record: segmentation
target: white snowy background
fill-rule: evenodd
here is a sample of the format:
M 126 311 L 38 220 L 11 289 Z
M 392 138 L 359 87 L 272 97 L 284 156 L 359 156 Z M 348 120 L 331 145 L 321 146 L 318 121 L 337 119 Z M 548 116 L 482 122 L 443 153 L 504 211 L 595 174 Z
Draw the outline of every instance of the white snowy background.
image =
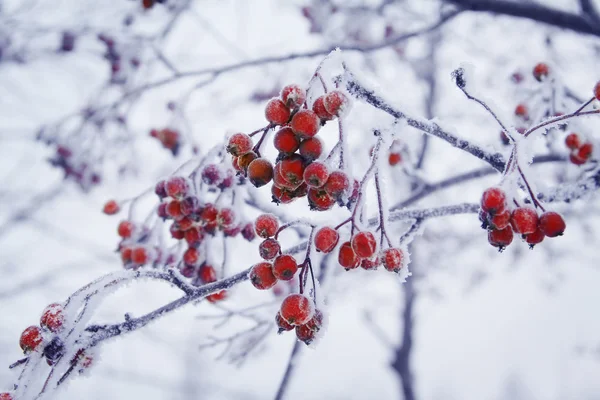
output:
M 411 269 L 418 272 L 412 361 L 417 399 L 600 399 L 599 225 L 597 197 L 551 207 L 565 214 L 567 229 L 564 237 L 545 241 L 533 251 L 517 242 L 501 254 L 490 246 L 475 214 L 427 221 L 423 235 L 415 238 Z M 185 162 L 189 148 L 175 159 L 147 134 L 150 129 L 167 125 L 171 116 L 165 105 L 198 79 L 185 80 L 147 92 L 132 111 L 129 124 L 134 136 L 136 174 L 118 176 L 109 164 L 102 185 L 86 194 L 47 164 L 53 150 L 34 140 L 38 127 L 80 109 L 107 78 L 109 65 L 100 58 L 101 47 L 92 35 L 78 41 L 75 54 L 54 54 L 61 30 L 86 25 L 117 32 L 126 13 L 134 13 L 140 32 L 150 32 L 168 17 L 161 5 L 144 13 L 138 1 L 0 1 L 2 13 L 33 3 L 19 19 L 58 33 L 35 43 L 37 55 L 26 63 L 0 62 L 0 389 L 10 389 L 18 374 L 7 367 L 22 356 L 17 338 L 25 327 L 37 323 L 41 310 L 51 302 L 61 301 L 94 278 L 122 268 L 115 252 L 117 219 L 100 213 L 106 199 L 133 197 Z M 516 69 L 528 73 L 538 61 L 548 61 L 568 86 L 585 99 L 600 77 L 598 47 L 600 40 L 513 18 L 465 13 L 442 27 L 434 65 L 411 63 L 427 54 L 428 36 L 404 42 L 404 59 L 387 49 L 367 54 L 345 51 L 344 56 L 357 75 L 403 111 L 424 117 L 425 83 L 414 73 L 433 66 L 437 77 L 434 117 L 461 137 L 491 149 L 503 150 L 494 121 L 459 91 L 450 79 L 450 72 L 463 63 L 474 65 L 473 87 L 510 123 L 516 99 L 510 76 Z M 295 339 L 293 334 L 278 336 L 274 330 L 240 367 L 216 359 L 222 348 L 198 351 L 208 335 L 215 333 L 211 321 L 196 318 L 214 312 L 213 306 L 205 302 L 179 310 L 141 330 L 103 344 L 95 366 L 87 377 L 74 379 L 58 399 L 269 399 L 277 392 Z M 389 365 L 401 340 L 403 289 L 391 273 L 354 271 L 335 275 L 326 292 L 329 317 L 328 330 L 315 349 L 303 348 L 285 399 L 402 399 L 398 376 Z M 218 67 L 264 57 L 303 52 L 335 45 L 335 26 L 328 35 L 311 34 L 298 1 L 259 0 L 196 0 L 176 24 L 164 44 L 164 55 L 183 71 Z M 275 91 L 289 82 L 307 83 L 322 56 L 229 71 L 194 93 L 186 111 L 193 137 L 205 151 L 231 131 L 250 131 L 264 125 L 263 102 L 250 102 L 253 93 Z M 176 291 L 161 283 L 143 282 L 130 285 L 108 298 L 92 320 L 119 322 L 126 311 L 137 317 L 177 297 Z M 357 102 L 348 120 L 352 167 L 357 176 L 365 171 L 373 138 L 368 128 L 389 124 L 391 119 Z M 422 174 L 433 181 L 486 165 L 434 138 Z M 500 178 L 494 175 L 438 193 L 418 203 L 422 206 L 477 202 L 482 191 Z M 236 309 L 274 299 L 270 292 L 256 292 L 247 281 L 235 288 L 224 305 Z M 242 244 L 231 250 L 231 270 L 240 271 L 260 260 L 254 244 Z M 571 180 L 578 175 L 575 165 L 535 166 L 533 180 L 541 187 L 561 169 Z M 394 199 L 401 199 L 408 187 L 400 176 L 386 178 Z M 398 17 L 400 33 L 426 26 L 428 22 Z M 576 0 L 544 0 L 543 4 L 576 13 Z M 437 0 L 412 0 L 413 6 L 426 14 L 437 7 Z M 420 143 L 421 133 L 406 129 L 403 139 L 415 147 Z M 156 67 L 144 78 L 152 82 L 169 72 Z M 333 129 L 319 133 L 330 146 L 335 141 Z M 221 328 L 226 334 L 244 326 L 241 320 Z M 308 211 L 304 203 L 289 208 L 291 214 Z M 382 24 L 368 27 L 379 38 Z M 585 121 L 598 129 L 598 119 Z M 268 188 L 258 193 L 268 200 Z M 379 327 L 380 335 L 374 334 L 372 323 Z

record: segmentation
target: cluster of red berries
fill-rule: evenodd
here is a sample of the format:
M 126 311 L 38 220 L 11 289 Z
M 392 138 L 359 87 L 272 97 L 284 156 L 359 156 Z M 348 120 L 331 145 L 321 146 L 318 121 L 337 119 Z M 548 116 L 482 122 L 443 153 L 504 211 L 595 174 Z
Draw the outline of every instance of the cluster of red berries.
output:
M 389 148 L 388 155 L 388 162 L 391 167 L 398 165 L 402 162 L 402 143 L 397 139 L 395 139 L 392 144 Z M 373 145 L 370 150 L 369 155 L 372 157 L 375 148 Z
M 298 339 L 308 345 L 314 340 L 317 334 L 321 329 L 323 325 L 323 314 L 320 310 L 316 309 L 314 302 L 308 297 L 303 294 L 289 294 L 283 301 L 279 311 L 276 315 L 275 320 L 278 327 L 279 333 L 294 330 Z
M 56 146 L 56 154 L 48 160 L 52 166 L 62 169 L 64 173 L 64 179 L 69 179 L 74 181 L 84 190 L 89 190 L 92 186 L 97 185 L 101 182 L 101 175 L 97 172 L 93 170 L 87 162 L 81 160 L 74 156 L 72 150 L 67 147 L 60 145 Z
M 377 254 L 377 243 L 372 232 L 366 231 L 360 231 L 353 235 L 350 240 L 343 243 L 340 247 L 338 253 L 338 263 L 347 270 L 358 268 L 359 266 L 366 270 L 375 270 L 382 264 L 386 270 L 393 272 L 399 272 L 407 260 L 402 250 L 398 248 L 388 248 L 384 249 Z M 323 227 L 316 232 L 314 239 L 315 248 L 320 252 L 328 253 L 334 250 L 338 243 L 340 238 L 339 233 L 336 229 L 329 227 Z
M 576 165 L 581 165 L 585 163 L 589 160 L 591 156 L 593 151 L 593 147 L 592 143 L 588 142 L 582 143 L 580 138 L 578 134 L 574 133 L 570 133 L 565 139 L 565 144 L 567 148 L 571 151 L 569 158 L 572 163 Z
M 63 342 L 60 337 L 65 328 L 64 326 L 65 320 L 64 309 L 61 304 L 55 303 L 48 306 L 43 312 L 41 317 L 39 326 L 31 326 L 25 329 L 21 335 L 20 340 L 20 347 L 26 355 L 35 352 L 42 352 L 47 361 L 48 365 L 55 365 L 63 355 L 65 351 Z M 73 367 L 78 367 L 80 372 L 91 366 L 93 359 L 91 355 L 85 353 L 84 349 L 80 349 L 71 361 Z
M 167 0 L 142 0 L 142 5 L 144 9 L 149 9 L 153 7 L 156 3 L 163 3 Z
M 322 211 L 332 208 L 336 202 L 346 203 L 350 186 L 350 178 L 342 171 L 331 171 L 326 164 L 317 160 L 323 152 L 323 145 L 320 139 L 316 136 L 320 128 L 327 122 L 343 114 L 349 108 L 349 99 L 343 92 L 336 90 L 318 97 L 309 109 L 306 103 L 306 92 L 297 85 L 288 85 L 282 89 L 280 97 L 271 99 L 266 106 L 265 115 L 270 124 L 269 127 L 280 126 L 273 139 L 274 147 L 280 152 L 274 166 L 268 159 L 259 156 L 251 137 L 243 133 L 237 133 L 230 137 L 226 150 L 233 156 L 232 165 L 241 173 L 245 174 L 255 187 L 261 187 L 273 181 L 272 190 L 273 201 L 277 203 L 289 203 L 306 195 L 311 209 Z
M 127 57 L 129 62 L 124 61 L 125 56 L 122 51 L 119 51 L 117 44 L 114 38 L 104 33 L 99 33 L 98 38 L 106 47 L 106 51 L 103 57 L 110 63 L 111 73 L 111 83 L 117 84 L 121 84 L 126 81 L 126 77 L 124 73 L 124 69 L 131 68 L 136 69 L 140 67 L 141 63 L 140 59 L 135 56 L 131 56 Z
M 157 130 L 153 128 L 150 132 L 150 136 L 155 138 L 161 143 L 163 147 L 171 151 L 173 156 L 177 156 L 180 148 L 180 135 L 178 131 L 168 128 Z
M 512 242 L 514 233 L 521 234 L 526 243 L 532 248 L 543 241 L 545 237 L 552 237 L 561 236 L 564 232 L 566 225 L 562 217 L 557 212 L 544 212 L 539 216 L 535 208 L 519 206 L 511 210 L 509 209 L 505 192 L 496 186 L 485 190 L 482 196 L 479 216 L 483 229 L 488 229 L 488 242 L 501 251 Z

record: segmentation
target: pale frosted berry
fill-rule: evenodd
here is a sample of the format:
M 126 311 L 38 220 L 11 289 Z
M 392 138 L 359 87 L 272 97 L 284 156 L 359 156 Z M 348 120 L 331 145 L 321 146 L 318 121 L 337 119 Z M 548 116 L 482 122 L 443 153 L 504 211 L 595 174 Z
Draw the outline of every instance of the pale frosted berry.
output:
M 268 289 L 272 287 L 277 283 L 277 279 L 273 272 L 273 267 L 271 263 L 265 262 L 260 262 L 262 263 L 255 264 L 250 271 L 249 276 L 250 280 L 254 287 L 260 290 L 264 290 Z
M 318 230 L 315 234 L 314 241 L 316 250 L 321 252 L 328 253 L 332 251 L 338 243 L 339 239 L 339 235 L 338 231 L 330 227 L 323 227 Z
M 296 326 L 305 324 L 314 316 L 314 306 L 311 300 L 306 296 L 302 294 L 291 294 L 283 300 L 280 310 L 281 317 L 290 324 Z

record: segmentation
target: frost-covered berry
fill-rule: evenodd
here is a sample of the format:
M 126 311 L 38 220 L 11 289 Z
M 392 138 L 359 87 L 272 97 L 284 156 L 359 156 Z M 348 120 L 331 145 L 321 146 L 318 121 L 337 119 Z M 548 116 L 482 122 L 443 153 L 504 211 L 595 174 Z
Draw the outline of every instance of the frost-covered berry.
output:
M 248 166 L 247 170 L 247 174 L 248 178 L 253 185 L 258 188 L 264 186 L 273 179 L 273 166 L 267 159 L 263 158 L 257 158 L 251 162 Z
M 247 153 L 252 150 L 253 144 L 252 138 L 248 135 L 243 133 L 236 133 L 229 138 L 227 146 L 227 151 L 234 156 L 240 156 Z
M 500 251 L 501 251 L 512 242 L 513 238 L 513 232 L 512 227 L 508 226 L 501 230 L 490 230 L 488 233 L 488 240 L 491 245 L 495 247 L 498 247 Z
M 396 152 L 390 152 L 388 156 L 388 162 L 390 166 L 395 166 L 402 162 L 402 157 L 400 153 Z
M 404 259 L 404 255 L 402 250 L 397 248 L 388 248 L 381 251 L 380 255 L 380 259 L 382 264 L 386 270 L 393 272 L 399 272 L 403 265 Z
M 549 66 L 545 63 L 541 62 L 537 64 L 536 64 L 532 71 L 533 73 L 534 78 L 539 82 L 540 82 L 549 75 Z
M 315 100 L 313 104 L 312 109 L 319 118 L 323 121 L 327 121 L 333 119 L 335 116 L 329 113 L 325 107 L 324 103 L 325 95 L 319 97 Z
M 276 257 L 273 263 L 273 274 L 277 279 L 286 281 L 291 280 L 294 276 L 298 269 L 297 263 L 293 256 L 288 254 L 284 254 Z
M 574 133 L 570 133 L 565 139 L 565 143 L 568 149 L 575 150 L 577 149 L 581 146 L 581 142 L 578 134 Z
M 139 246 L 138 247 L 134 247 L 132 250 L 132 261 L 134 264 L 141 265 L 146 264 L 149 260 L 149 255 L 148 251 L 145 247 Z
M 204 239 L 204 234 L 200 228 L 198 227 L 193 227 L 185 231 L 184 236 L 185 241 L 187 242 L 188 246 L 193 247 L 197 247 L 201 244 Z
M 500 213 L 505 209 L 506 205 L 506 196 L 503 190 L 497 187 L 493 187 L 485 190 L 482 196 L 480 204 L 482 209 L 492 215 Z
M 512 226 L 514 232 L 519 234 L 526 235 L 532 233 L 536 231 L 538 226 L 538 217 L 537 213 L 534 209 L 527 207 L 520 207 L 515 209 L 512 213 L 510 222 Z
M 294 133 L 292 129 L 288 127 L 284 127 L 278 131 L 275 135 L 273 140 L 274 146 L 277 150 L 283 153 L 294 153 L 299 148 L 300 144 L 300 140 L 296 134 Z
M 227 230 L 231 229 L 236 225 L 237 219 L 235 211 L 231 208 L 226 207 L 219 210 L 216 220 L 219 228 L 223 230 Z
M 103 212 L 108 215 L 113 215 L 119 212 L 120 211 L 120 207 L 118 203 L 114 200 L 110 200 L 105 203 L 105 204 L 103 208 Z
M 182 215 L 187 216 L 199 210 L 200 206 L 200 202 L 197 196 L 189 196 L 181 200 L 181 201 L 179 205 L 180 211 Z
M 329 177 L 329 168 L 325 163 L 321 162 L 313 162 L 306 167 L 304 171 L 303 178 L 309 187 L 319 188 L 323 186 L 327 181 Z
M 119 236 L 123 238 L 127 238 L 131 237 L 132 234 L 134 229 L 134 225 L 132 222 L 128 221 L 121 221 L 118 226 L 117 231 Z
M 299 148 L 299 152 L 302 157 L 309 162 L 313 161 L 319 158 L 323 151 L 323 143 L 320 138 L 314 137 L 306 139 L 301 142 Z
M 184 198 L 188 194 L 190 187 L 189 181 L 184 177 L 179 176 L 175 176 L 168 179 L 165 186 L 167 194 L 172 197 L 179 199 Z
M 490 218 L 489 219 L 489 224 L 490 228 L 495 229 L 504 229 L 510 223 L 511 219 L 511 213 L 509 210 L 505 209 L 505 210 L 497 214 Z
M 338 90 L 335 90 L 325 95 L 324 102 L 324 106 L 328 113 L 335 116 L 339 116 L 346 112 L 350 102 L 349 98 L 342 92 Z
M 528 115 L 528 109 L 526 105 L 522 104 L 518 104 L 515 109 L 515 115 L 520 116 L 518 117 L 526 118 Z
M 184 215 L 181 208 L 181 202 L 177 200 L 172 200 L 167 204 L 166 211 L 166 212 L 168 216 L 176 221 L 181 220 L 184 216 Z
M 25 354 L 38 350 L 43 341 L 42 330 L 37 326 L 30 326 L 23 331 L 20 337 L 19 343 L 21 348 Z
M 314 306 L 311 300 L 306 296 L 302 294 L 291 294 L 283 300 L 280 310 L 281 317 L 290 324 L 296 326 L 305 324 L 314 316 Z
M 258 236 L 266 239 L 275 236 L 279 228 L 279 223 L 277 217 L 272 214 L 263 214 L 256 218 L 254 225 L 254 230 Z
M 281 98 L 283 102 L 288 108 L 292 109 L 296 109 L 300 107 L 306 100 L 306 91 L 298 85 L 294 84 L 291 84 L 284 87 L 281 92 Z
M 256 236 L 256 234 L 254 228 L 254 224 L 250 223 L 245 224 L 242 229 L 241 232 L 243 238 L 248 241 L 253 241 Z
M 286 106 L 282 100 L 274 98 L 269 101 L 266 106 L 265 111 L 265 116 L 267 120 L 271 123 L 275 125 L 281 125 L 286 124 L 289 120 L 291 114 L 290 109 Z
M 561 215 L 555 212 L 550 211 L 542 214 L 539 219 L 539 227 L 542 232 L 548 237 L 554 237 L 563 235 L 566 225 L 564 220 Z
M 198 276 L 200 280 L 204 283 L 211 283 L 217 281 L 217 276 L 216 271 L 214 267 L 208 264 L 204 264 L 199 267 L 198 272 Z
M 327 253 L 331 252 L 337 244 L 339 240 L 339 235 L 338 231 L 330 227 L 322 227 L 315 233 L 314 242 L 316 250 L 320 252 Z
M 303 342 L 308 345 L 314 340 L 316 332 L 305 325 L 300 325 L 295 327 L 295 332 L 298 340 L 302 341 Z
M 357 268 L 361 261 L 354 251 L 350 242 L 349 241 L 342 244 L 339 250 L 338 257 L 338 263 L 347 270 Z
M 292 118 L 290 125 L 291 129 L 301 138 L 309 138 L 314 136 L 318 133 L 320 126 L 320 121 L 314 111 L 306 109 L 303 109 L 296 113 Z
M 200 253 L 197 248 L 191 247 L 185 251 L 183 256 L 183 260 L 186 265 L 192 265 L 192 266 L 197 264 L 200 258 Z
M 160 180 L 155 186 L 155 193 L 161 200 L 168 195 L 166 191 L 166 181 L 164 180 Z
M 309 188 L 307 195 L 310 209 L 317 211 L 326 211 L 332 208 L 336 204 L 336 199 L 321 188 Z
M 55 333 L 59 332 L 62 328 L 64 324 L 65 318 L 64 313 L 64 309 L 62 305 L 58 303 L 53 303 L 46 307 L 46 309 L 44 310 L 40 319 L 40 326 L 43 328 Z
M 216 303 L 220 301 L 222 301 L 226 299 L 228 295 L 228 293 L 225 289 L 220 291 L 212 294 L 206 297 L 207 300 L 212 303 Z
M 240 156 L 237 159 L 237 169 L 242 171 L 246 171 L 248 168 L 251 162 L 257 159 L 258 159 L 258 155 L 254 151 L 250 151 Z
M 373 258 L 368 258 L 362 259 L 360 264 L 361 268 L 365 269 L 366 270 L 376 270 L 381 263 L 380 259 L 379 257 L 375 257 Z
M 592 143 L 587 142 L 582 145 L 581 146 L 578 151 L 577 154 L 578 157 L 587 161 L 590 157 L 591 156 L 593 151 L 593 147 Z
M 525 236 L 525 239 L 531 249 L 537 244 L 541 243 L 544 239 L 545 236 L 541 229 L 538 228 L 535 232 L 532 233 Z
M 331 172 L 327 181 L 324 186 L 324 190 L 330 195 L 335 198 L 337 198 L 343 195 L 348 191 L 350 184 L 349 179 L 345 172 L 341 171 L 334 171 Z
M 259 253 L 262 258 L 266 260 L 271 260 L 275 258 L 280 252 L 281 248 L 279 242 L 273 238 L 269 238 L 264 240 L 259 246 Z
M 274 203 L 281 204 L 286 204 L 290 203 L 296 199 L 297 197 L 294 196 L 293 191 L 286 189 L 280 187 L 274 184 L 271 188 L 272 198 Z
M 0 394 L 0 400 L 14 400 L 14 398 L 11 393 L 5 392 L 1 393 Z
M 305 168 L 304 161 L 301 156 L 294 154 L 282 160 L 277 163 L 274 171 L 275 177 L 275 183 L 279 186 L 291 190 L 297 189 L 304 181 L 303 176 Z
M 324 316 L 321 310 L 317 309 L 315 309 L 314 316 L 304 325 L 306 326 L 312 330 L 316 332 L 320 330 L 322 326 Z
M 594 95 L 597 100 L 600 100 L 600 81 L 595 85 L 594 90 Z
M 280 313 L 281 312 L 277 312 L 275 319 L 278 329 L 278 333 L 281 333 L 285 331 L 289 331 L 295 328 L 294 327 L 294 326 L 289 323 L 285 320 L 283 318 Z
M 272 287 L 277 283 L 277 279 L 273 272 L 273 267 L 271 263 L 266 262 L 262 262 L 254 265 L 251 269 L 249 275 L 250 280 L 254 287 L 260 290 L 264 290 L 268 289 Z
M 207 164 L 203 169 L 201 175 L 203 182 L 209 185 L 217 185 L 222 182 L 223 178 L 221 170 L 218 165 L 214 164 Z
M 361 258 L 368 258 L 372 257 L 375 253 L 377 244 L 374 236 L 372 232 L 364 231 L 358 233 L 352 237 L 351 244 L 352 242 L 352 248 L 357 255 Z
M 577 153 L 571 153 L 569 156 L 569 161 L 575 165 L 581 165 L 585 164 L 587 160 L 583 158 L 579 157 Z

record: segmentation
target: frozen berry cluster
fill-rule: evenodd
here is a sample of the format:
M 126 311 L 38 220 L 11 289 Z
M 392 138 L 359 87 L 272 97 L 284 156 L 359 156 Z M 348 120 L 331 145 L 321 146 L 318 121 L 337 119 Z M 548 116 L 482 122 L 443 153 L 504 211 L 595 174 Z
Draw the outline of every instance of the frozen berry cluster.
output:
M 174 157 L 178 155 L 181 143 L 181 136 L 178 131 L 168 128 L 164 128 L 159 130 L 153 128 L 150 132 L 150 136 L 157 139 L 162 145 L 166 149 L 170 150 Z

